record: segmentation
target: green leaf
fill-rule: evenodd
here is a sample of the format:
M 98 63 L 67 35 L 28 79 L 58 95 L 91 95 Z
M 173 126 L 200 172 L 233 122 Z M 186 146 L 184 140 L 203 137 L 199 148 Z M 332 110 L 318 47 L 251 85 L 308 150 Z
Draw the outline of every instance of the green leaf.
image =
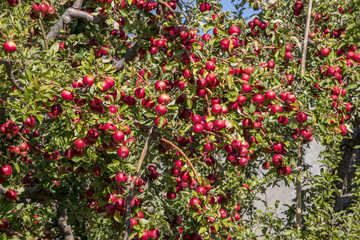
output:
M 13 164 L 17 172 L 20 173 L 20 169 L 18 163 L 14 162 Z
M 193 105 L 193 103 L 192 99 L 188 98 L 186 101 L 186 103 L 189 109 L 192 109 Z
M 120 113 L 124 111 L 130 107 L 126 104 L 123 104 L 119 110 L 119 114 Z
M 213 116 L 210 116 L 206 118 L 206 122 L 209 122 L 215 120 L 215 116 L 211 115 Z
M 27 68 L 25 69 L 25 73 L 27 77 L 28 81 L 32 81 L 33 78 L 32 75 L 31 71 Z
M 200 234 L 200 235 L 205 232 L 206 232 L 206 228 L 205 227 L 201 227 L 199 230 L 198 234 Z
M 30 93 L 28 89 L 27 88 L 26 86 L 24 89 L 24 95 L 27 100 L 30 100 Z
M 115 211 L 114 218 L 116 222 L 121 223 L 122 223 L 122 218 L 119 212 L 117 211 Z
M 256 107 L 252 102 L 250 105 L 250 110 L 249 108 L 250 113 L 254 113 L 256 109 Z

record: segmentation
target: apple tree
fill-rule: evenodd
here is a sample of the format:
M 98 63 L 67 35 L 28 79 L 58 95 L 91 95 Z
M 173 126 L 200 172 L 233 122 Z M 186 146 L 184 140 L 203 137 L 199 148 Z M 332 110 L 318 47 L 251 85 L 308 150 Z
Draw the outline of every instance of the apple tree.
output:
M 223 10 L 220 1 L 212 0 L 47 0 L 9 0 L 0 2 L 0 78 L 0 229 L 3 239 L 201 239 L 310 238 L 323 239 L 359 236 L 359 190 L 360 177 L 356 170 L 360 163 L 358 148 L 360 141 L 358 125 L 360 54 L 357 49 L 360 26 L 355 22 L 359 14 L 358 0 L 344 2 L 312 0 L 306 1 L 233 1 L 238 12 L 230 13 Z M 261 197 L 266 191 L 281 182 L 296 187 L 296 199 L 283 216 L 275 215 L 278 205 L 271 206 Z M 312 176 L 304 159 L 305 150 L 313 140 L 325 146 L 320 158 L 322 165 L 320 175 Z M 242 17 L 243 5 L 260 11 L 249 20 Z M 254 201 L 262 201 L 267 208 L 261 210 L 255 207 Z

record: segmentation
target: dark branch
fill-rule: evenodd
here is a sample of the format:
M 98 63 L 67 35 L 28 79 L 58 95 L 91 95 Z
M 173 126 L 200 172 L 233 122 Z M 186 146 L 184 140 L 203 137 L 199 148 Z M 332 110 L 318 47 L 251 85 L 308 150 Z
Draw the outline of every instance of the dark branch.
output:
M 117 68 L 122 68 L 126 62 L 126 64 L 127 64 L 135 58 L 138 54 L 137 49 L 138 51 L 139 45 L 139 41 L 137 41 L 125 54 L 120 60 L 116 61 L 114 61 L 113 66 Z
M 334 211 L 337 212 L 347 209 L 357 198 L 356 196 L 351 196 L 351 193 L 347 194 L 346 194 L 338 198 L 335 203 Z
M 75 239 L 72 232 L 71 226 L 67 224 L 68 215 L 67 210 L 68 209 L 63 209 L 65 210 L 58 211 L 57 218 L 57 224 L 59 228 L 61 236 L 62 235 L 64 239 L 65 240 L 73 240 Z
M 23 192 L 21 192 L 18 196 L 18 200 L 22 202 L 26 201 L 28 199 L 34 200 L 45 199 L 61 199 L 57 195 L 53 193 L 46 189 L 41 188 L 37 188 L 25 187 Z M 0 194 L 2 194 L 4 195 L 8 190 L 0 184 Z
M 336 182 L 337 188 L 344 190 L 349 186 L 351 181 L 354 176 L 354 173 L 356 169 L 357 168 L 353 166 L 360 166 L 360 150 L 354 148 L 355 146 L 360 145 L 360 128 L 355 128 L 353 133 L 352 138 L 344 138 L 341 144 L 340 145 L 340 150 L 343 151 L 342 157 L 342 161 L 339 164 L 338 168 L 336 169 L 338 173 L 339 178 L 341 178 L 343 182 Z
M 0 64 L 4 64 L 5 65 L 9 80 L 11 81 L 12 85 L 18 89 L 22 92 L 24 92 L 24 88 L 20 86 L 17 80 L 15 79 L 12 68 L 12 64 L 10 60 L 1 60 L 0 58 Z

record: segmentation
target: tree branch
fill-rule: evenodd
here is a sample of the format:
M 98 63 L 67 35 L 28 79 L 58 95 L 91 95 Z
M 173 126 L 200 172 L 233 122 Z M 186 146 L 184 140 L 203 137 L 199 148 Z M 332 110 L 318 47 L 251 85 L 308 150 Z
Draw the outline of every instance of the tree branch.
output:
M 302 55 L 301 66 L 301 76 L 304 76 L 305 72 L 306 54 L 307 52 L 308 36 L 309 31 L 310 27 L 311 14 L 312 6 L 312 0 L 309 0 L 308 7 L 307 17 L 306 21 L 306 25 L 304 35 L 304 42 Z
M 152 137 L 153 127 L 149 129 L 149 132 L 145 144 L 138 162 L 136 169 L 130 184 L 129 184 L 127 188 L 126 205 L 126 216 L 125 220 L 126 226 L 126 230 L 124 235 L 123 240 L 128 240 L 130 235 L 131 227 L 131 204 L 133 189 L 140 170 L 143 162 L 145 158 L 148 148 L 150 138 Z
M 126 62 L 127 63 L 128 63 L 134 59 L 138 54 L 137 49 L 138 51 L 139 45 L 139 39 L 125 54 L 119 61 L 114 61 L 113 66 L 115 68 L 122 68 Z
M 4 64 L 6 68 L 9 80 L 11 81 L 12 85 L 18 89 L 22 92 L 24 92 L 24 88 L 20 86 L 17 80 L 15 79 L 12 68 L 12 64 L 10 60 L 4 60 L 0 59 L 0 64 Z
M 102 17 L 94 16 L 84 11 L 78 10 L 82 8 L 83 0 L 78 0 L 74 2 L 73 6 L 67 9 L 51 29 L 49 33 L 47 34 L 46 39 L 47 42 L 54 38 L 57 38 L 61 33 L 60 31 L 64 29 L 65 24 L 69 24 L 73 19 L 74 18 L 79 18 L 89 22 L 92 22 L 97 24 L 101 22 L 103 19 Z
M 301 138 L 298 144 L 298 149 L 297 164 L 298 172 L 296 178 L 296 226 L 299 237 L 300 235 L 301 228 L 302 212 L 302 184 L 301 179 L 303 164 L 303 142 Z M 305 76 L 306 62 L 306 56 L 307 50 L 308 36 L 310 25 L 311 14 L 312 4 L 313 0 L 309 0 L 308 7 L 308 9 L 306 21 L 306 25 L 304 35 L 304 42 L 302 55 L 301 70 L 301 76 Z
M 75 0 L 75 1 L 72 7 L 76 9 L 81 9 L 81 8 L 83 4 L 83 0 Z
M 60 232 L 64 239 L 65 240 L 73 240 L 75 239 L 72 232 L 71 226 L 67 224 L 68 215 L 67 213 L 67 209 L 63 209 L 65 210 L 58 211 L 57 218 L 57 224 L 59 228 Z
M 351 196 L 352 193 L 348 193 L 338 198 L 335 203 L 334 211 L 337 212 L 347 209 L 357 198 L 356 196 Z

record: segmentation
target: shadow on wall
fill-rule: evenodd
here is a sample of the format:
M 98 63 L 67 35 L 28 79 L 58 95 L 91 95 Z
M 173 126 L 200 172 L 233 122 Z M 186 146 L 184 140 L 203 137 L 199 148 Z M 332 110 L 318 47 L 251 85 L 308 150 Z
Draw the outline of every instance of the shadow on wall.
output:
M 258 196 L 267 202 L 269 207 L 274 206 L 275 202 L 279 199 L 279 207 L 274 216 L 281 217 L 283 211 L 287 210 L 286 204 L 290 205 L 295 197 L 295 187 L 291 184 L 288 188 L 285 184 L 282 180 L 279 187 L 270 188 L 266 191 L 266 195 Z M 325 148 L 322 145 L 317 143 L 314 141 L 310 143 L 310 147 L 305 150 L 305 163 L 311 166 L 308 171 L 313 175 L 317 175 L 320 174 L 320 162 L 316 160 L 318 160 L 319 153 Z M 264 204 L 260 201 L 255 201 L 254 206 L 260 210 L 265 210 L 266 208 Z

